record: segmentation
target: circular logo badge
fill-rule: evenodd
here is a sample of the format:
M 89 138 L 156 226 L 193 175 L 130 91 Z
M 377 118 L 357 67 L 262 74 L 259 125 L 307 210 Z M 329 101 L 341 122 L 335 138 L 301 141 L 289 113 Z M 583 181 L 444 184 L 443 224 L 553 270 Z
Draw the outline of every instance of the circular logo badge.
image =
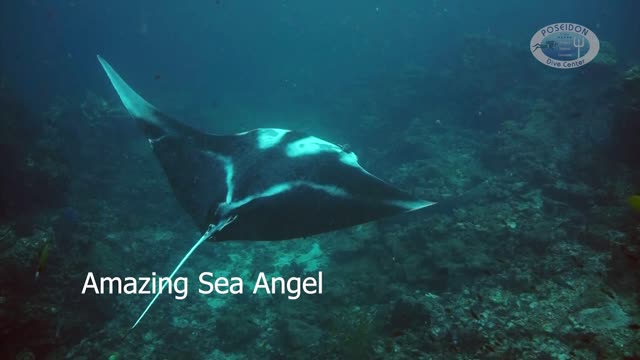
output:
M 563 69 L 571 69 L 585 65 L 594 59 L 599 52 L 600 44 L 598 39 L 594 32 L 582 25 L 571 23 L 556 23 L 544 27 L 535 33 L 531 40 L 531 51 L 535 58 L 545 65 L 556 68 Z

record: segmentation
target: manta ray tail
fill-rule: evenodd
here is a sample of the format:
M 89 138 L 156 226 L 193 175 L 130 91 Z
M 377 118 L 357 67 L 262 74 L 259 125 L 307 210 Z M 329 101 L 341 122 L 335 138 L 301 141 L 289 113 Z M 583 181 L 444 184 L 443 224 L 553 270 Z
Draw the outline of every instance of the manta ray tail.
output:
M 234 218 L 225 219 L 220 223 L 216 225 L 210 225 L 208 229 L 196 242 L 192 247 L 185 255 L 178 264 L 170 275 L 168 279 L 172 280 L 176 274 L 186 261 L 201 244 L 215 235 L 215 233 L 221 230 L 236 219 Z M 132 326 L 127 334 L 137 326 L 152 306 L 163 291 L 170 281 L 164 281 L 162 286 L 160 290 L 158 291 L 137 320 Z

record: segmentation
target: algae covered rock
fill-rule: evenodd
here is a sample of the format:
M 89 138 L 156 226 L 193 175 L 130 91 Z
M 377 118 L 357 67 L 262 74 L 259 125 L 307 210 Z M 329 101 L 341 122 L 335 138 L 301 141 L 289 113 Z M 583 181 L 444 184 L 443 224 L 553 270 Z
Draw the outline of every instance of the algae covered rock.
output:
M 430 322 L 431 317 L 425 305 L 409 298 L 402 298 L 394 303 L 391 311 L 388 326 L 392 333 L 399 333 L 409 329 L 421 326 Z
M 288 319 L 283 321 L 280 334 L 283 342 L 288 346 L 294 349 L 304 348 L 318 344 L 322 336 L 322 332 L 319 328 L 299 319 Z
M 622 328 L 629 325 L 631 323 L 631 319 L 627 313 L 616 303 L 610 303 L 600 307 L 588 308 L 579 312 L 576 321 L 581 325 L 594 330 L 608 330 Z

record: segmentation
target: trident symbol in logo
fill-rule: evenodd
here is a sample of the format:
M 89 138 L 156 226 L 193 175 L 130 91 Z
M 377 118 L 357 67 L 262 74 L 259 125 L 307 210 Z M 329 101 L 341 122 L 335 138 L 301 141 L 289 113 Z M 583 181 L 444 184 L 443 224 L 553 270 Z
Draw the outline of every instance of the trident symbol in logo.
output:
M 581 48 L 585 46 L 585 40 L 584 38 L 579 36 L 575 36 L 574 38 L 573 36 L 573 46 L 578 49 L 578 53 L 577 58 L 578 60 L 581 56 Z

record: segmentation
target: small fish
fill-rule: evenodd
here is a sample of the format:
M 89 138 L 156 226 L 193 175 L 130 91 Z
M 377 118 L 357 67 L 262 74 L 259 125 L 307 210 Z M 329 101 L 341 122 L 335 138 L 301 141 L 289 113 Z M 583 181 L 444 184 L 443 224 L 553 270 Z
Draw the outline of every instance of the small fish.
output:
M 640 330 L 640 324 L 634 323 L 631 324 L 627 327 L 632 330 L 636 330 L 634 331 Z
M 634 196 L 630 196 L 627 200 L 628 204 L 635 212 L 640 213 L 640 195 L 632 195 Z
M 154 80 L 159 80 L 161 79 L 161 75 L 157 74 L 154 75 Z
M 35 275 L 35 279 L 38 279 L 41 272 L 43 272 L 46 267 L 48 260 L 50 247 L 49 243 L 46 243 L 43 247 L 40 252 L 39 259 L 38 267 L 36 272 Z

